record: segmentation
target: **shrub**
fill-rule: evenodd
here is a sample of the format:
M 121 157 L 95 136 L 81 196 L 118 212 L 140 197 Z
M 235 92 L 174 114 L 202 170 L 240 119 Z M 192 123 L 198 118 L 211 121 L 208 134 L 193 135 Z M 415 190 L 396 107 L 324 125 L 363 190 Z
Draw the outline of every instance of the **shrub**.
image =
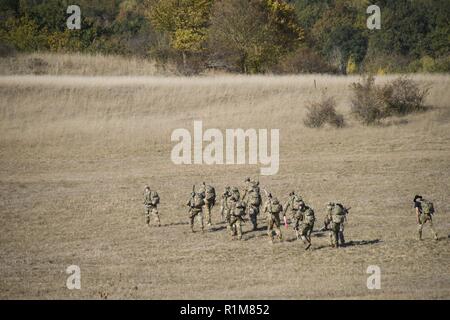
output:
M 404 77 L 400 77 L 387 84 L 381 88 L 381 93 L 385 107 L 386 116 L 395 115 L 400 115 L 400 116 L 419 111 L 423 111 L 427 108 L 424 104 L 425 99 L 429 92 L 429 88 L 421 89 L 417 83 L 411 79 Z
M 382 86 L 376 86 L 374 76 L 368 76 L 359 83 L 353 83 L 351 87 L 353 94 L 351 101 L 351 113 L 364 124 L 368 125 L 371 124 L 379 123 L 381 119 L 394 115 L 401 116 L 414 112 L 426 110 L 427 107 L 423 103 L 430 89 L 427 88 L 421 90 L 418 84 L 412 80 L 405 77 L 398 78 Z
M 351 89 L 353 92 L 353 97 L 351 100 L 351 111 L 354 116 L 365 124 L 368 125 L 380 120 L 384 115 L 382 111 L 383 109 L 383 105 L 382 100 L 378 91 L 375 85 L 375 78 L 372 76 L 368 76 L 363 79 L 361 83 L 351 83 Z
M 311 128 L 319 128 L 327 123 L 332 126 L 339 128 L 344 127 L 345 124 L 343 115 L 336 112 L 335 108 L 336 104 L 334 97 L 327 97 L 323 96 L 320 102 L 312 103 L 307 107 L 308 112 L 304 121 L 304 125 Z
M 309 73 L 330 73 L 334 74 L 337 73 L 337 69 L 328 64 L 317 54 L 312 50 L 308 48 L 300 48 L 294 52 L 284 57 L 272 70 L 276 73 L 288 74 Z

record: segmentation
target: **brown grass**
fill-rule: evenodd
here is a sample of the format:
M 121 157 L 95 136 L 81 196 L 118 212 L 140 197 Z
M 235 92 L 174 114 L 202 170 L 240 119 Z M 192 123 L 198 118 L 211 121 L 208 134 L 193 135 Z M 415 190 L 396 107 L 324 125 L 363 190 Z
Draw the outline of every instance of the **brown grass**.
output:
M 450 298 L 450 249 L 448 235 L 450 224 L 448 194 L 450 187 L 450 76 L 414 76 L 421 84 L 433 84 L 427 102 L 437 108 L 427 113 L 406 116 L 408 123 L 381 127 L 365 127 L 351 120 L 344 129 L 326 128 L 320 131 L 304 128 L 302 124 L 307 102 L 317 100 L 325 86 L 328 94 L 336 97 L 339 112 L 349 115 L 349 85 L 356 77 L 311 76 L 255 77 L 233 76 L 185 78 L 139 77 L 80 77 L 24 76 L 0 77 L 0 298 L 99 298 L 106 293 L 109 298 L 232 298 L 294 299 L 375 298 Z M 246 224 L 243 242 L 230 241 L 214 210 L 215 227 L 204 235 L 189 233 L 185 203 L 193 184 L 204 180 L 213 184 L 220 193 L 226 184 L 242 186 L 244 177 L 259 174 L 259 166 L 175 166 L 170 160 L 170 134 L 175 127 L 192 129 L 193 119 L 203 120 L 204 127 L 231 128 L 280 128 L 280 172 L 274 177 L 260 177 L 261 184 L 284 200 L 291 189 L 297 190 L 315 210 L 320 225 L 326 201 L 338 200 L 352 207 L 346 232 L 347 240 L 354 244 L 336 251 L 329 248 L 326 235 L 314 233 L 312 251 L 304 252 L 291 230 L 284 230 L 286 242 L 270 246 L 264 230 L 252 233 Z M 418 192 L 434 200 L 438 212 L 434 222 L 442 240 L 434 244 L 426 227 L 424 233 L 426 240 L 420 243 L 415 240 L 415 225 L 411 205 L 412 196 Z M 157 189 L 161 197 L 162 228 L 144 227 L 141 193 L 145 182 Z M 65 288 L 65 268 L 72 264 L 81 266 L 82 290 L 72 291 Z M 366 288 L 366 267 L 371 264 L 380 265 L 382 272 L 382 290 L 372 292 Z M 391 77 L 377 79 L 382 83 Z

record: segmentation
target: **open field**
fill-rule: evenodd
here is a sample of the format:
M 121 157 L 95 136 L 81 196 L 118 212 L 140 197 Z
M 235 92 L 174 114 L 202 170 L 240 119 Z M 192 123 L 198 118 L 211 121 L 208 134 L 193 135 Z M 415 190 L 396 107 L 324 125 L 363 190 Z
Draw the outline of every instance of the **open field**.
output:
M 202 299 L 216 298 L 237 299 L 313 299 L 450 298 L 450 75 L 413 75 L 422 85 L 433 85 L 426 103 L 435 107 L 429 112 L 407 116 L 405 121 L 392 121 L 383 126 L 364 127 L 349 117 L 349 84 L 359 78 L 322 76 L 251 77 L 237 76 L 187 78 L 133 77 L 3 76 L 0 80 L 0 298 L 85 298 Z M 245 176 L 259 177 L 261 184 L 284 201 L 291 190 L 297 190 L 317 212 L 317 228 L 321 226 L 326 202 L 337 200 L 352 207 L 346 231 L 347 246 L 338 250 L 329 248 L 327 235 L 317 232 L 313 234 L 312 250 L 305 252 L 292 231 L 283 229 L 286 241 L 270 245 L 264 229 L 252 233 L 248 222 L 244 227 L 244 242 L 230 241 L 216 207 L 213 213 L 214 226 L 206 234 L 190 233 L 185 206 L 193 183 L 209 182 L 221 193 L 226 185 L 242 186 Z M 205 128 L 280 128 L 280 170 L 276 176 L 259 176 L 259 165 L 221 166 L 176 166 L 171 161 L 171 132 L 178 127 L 193 131 L 193 120 L 202 120 Z M 345 129 L 307 129 L 302 123 L 307 102 L 318 99 L 323 91 L 336 97 L 339 109 L 349 121 Z M 417 242 L 412 200 L 416 193 L 432 199 L 437 209 L 435 224 L 441 241 L 433 242 L 428 226 L 424 228 L 424 242 Z M 149 228 L 144 225 L 142 191 L 146 183 L 159 191 L 162 228 Z M 81 267 L 81 290 L 67 290 L 65 269 L 72 263 Z M 368 265 L 379 265 L 382 273 L 381 290 L 367 290 Z M 383 77 L 376 81 L 385 81 L 393 77 Z

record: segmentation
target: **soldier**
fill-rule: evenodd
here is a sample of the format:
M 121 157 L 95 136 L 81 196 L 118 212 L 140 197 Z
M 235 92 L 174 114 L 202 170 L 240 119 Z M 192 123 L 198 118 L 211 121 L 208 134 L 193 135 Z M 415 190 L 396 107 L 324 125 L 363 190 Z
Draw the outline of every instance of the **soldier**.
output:
M 346 222 L 346 216 L 348 212 L 349 208 L 345 208 L 342 204 L 338 203 L 333 203 L 331 202 L 327 204 L 327 215 L 325 219 L 327 227 L 331 222 L 330 236 L 330 240 L 331 246 L 337 248 L 345 244 L 344 233 L 343 235 L 344 227 L 344 222 Z
M 296 233 L 297 241 L 300 237 L 300 226 L 301 222 L 303 219 L 303 213 L 306 207 L 306 206 L 302 199 L 298 205 L 298 210 L 293 210 L 291 211 L 292 213 L 291 219 L 293 227 Z
M 297 240 L 299 237 L 298 230 L 299 222 L 301 217 L 301 213 L 299 211 L 304 205 L 304 203 L 301 197 L 297 195 L 296 195 L 294 191 L 292 191 L 289 195 L 289 197 L 284 207 L 284 216 L 286 216 L 286 213 L 289 207 L 291 209 L 290 212 L 291 219 L 294 226 L 294 230 L 296 231 Z
M 267 219 L 268 217 L 268 234 L 270 238 L 270 242 L 273 243 L 273 231 L 275 231 L 278 239 L 282 242 L 282 236 L 280 226 L 280 218 L 279 213 L 283 212 L 283 208 L 278 199 L 274 197 L 269 193 L 268 195 L 268 199 L 264 207 L 264 211 L 263 212 L 268 214 Z
M 250 190 L 246 191 L 245 195 L 247 195 L 247 203 L 246 201 L 247 208 L 251 222 L 253 227 L 253 231 L 257 231 L 257 216 L 259 215 L 261 203 L 262 201 L 259 189 L 255 184 Z
M 231 208 L 231 212 L 229 221 L 230 231 L 233 240 L 236 235 L 238 240 L 242 240 L 242 223 L 245 221 L 244 218 L 246 211 L 246 203 L 243 201 L 238 201 L 233 204 L 233 208 Z
M 159 227 L 161 226 L 159 214 L 157 207 L 159 203 L 160 199 L 158 193 L 155 191 L 151 191 L 149 186 L 147 185 L 146 184 L 144 191 L 144 201 L 145 211 L 146 223 L 149 227 L 150 225 L 151 216 L 153 216 L 155 221 Z
M 227 201 L 230 196 L 231 198 L 231 188 L 228 186 L 226 186 L 221 198 L 221 202 L 220 211 L 221 217 L 223 221 L 226 221 L 227 212 Z
M 433 222 L 432 220 L 434 212 L 435 212 L 433 203 L 431 201 L 424 199 L 421 195 L 416 195 L 413 200 L 416 213 L 416 219 L 418 226 L 418 232 L 419 240 L 422 240 L 422 233 L 423 227 L 429 220 L 429 225 L 434 237 L 434 240 L 438 240 L 437 234 L 433 226 Z
M 205 218 L 208 225 L 209 226 L 211 226 L 211 211 L 213 207 L 215 204 L 216 199 L 216 195 L 214 187 L 207 185 L 203 182 L 200 191 L 199 189 L 199 193 L 203 194 L 204 199 L 205 203 L 204 208 Z
M 234 224 L 230 223 L 232 222 L 232 217 L 233 211 L 237 204 L 240 200 L 240 193 L 238 188 L 234 186 L 231 190 L 230 195 L 227 199 L 226 204 L 226 214 L 227 212 L 226 218 L 227 224 L 228 222 L 227 228 L 231 235 L 233 236 L 235 235 Z
M 309 249 L 311 245 L 311 234 L 314 226 L 315 218 L 314 210 L 310 207 L 305 205 L 302 201 L 302 205 L 299 211 L 301 216 L 300 221 L 298 228 L 298 232 L 300 233 L 301 240 L 302 239 L 305 246 L 305 250 Z
M 242 200 L 246 200 L 245 199 L 248 194 L 249 193 L 253 191 L 257 192 L 259 195 L 260 191 L 259 186 L 259 181 L 253 181 L 248 177 L 247 177 L 244 182 L 245 182 L 244 192 L 243 193 Z
M 195 217 L 198 217 L 198 219 L 200 223 L 202 232 L 204 232 L 203 216 L 203 212 L 202 209 L 205 203 L 202 194 L 194 192 L 191 193 L 191 197 L 189 200 L 186 204 L 189 208 L 189 214 L 191 231 L 194 233 L 194 223 Z

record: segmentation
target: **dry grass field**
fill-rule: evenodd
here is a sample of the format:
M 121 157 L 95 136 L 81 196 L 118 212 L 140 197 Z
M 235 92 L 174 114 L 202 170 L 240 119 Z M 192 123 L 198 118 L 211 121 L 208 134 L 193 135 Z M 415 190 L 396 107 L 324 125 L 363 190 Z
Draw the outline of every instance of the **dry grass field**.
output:
M 349 117 L 349 84 L 358 77 L 304 76 L 230 76 L 189 78 L 165 77 L 10 76 L 2 75 L 0 83 L 0 298 L 125 299 L 320 299 L 450 299 L 450 75 L 415 75 L 420 84 L 433 86 L 426 103 L 435 106 L 431 111 L 388 121 L 383 126 L 365 127 Z M 347 246 L 338 250 L 329 248 L 327 234 L 314 232 L 312 250 L 304 251 L 291 229 L 284 230 L 285 242 L 271 245 L 264 229 L 251 233 L 249 223 L 245 224 L 243 241 L 231 241 L 214 207 L 213 226 L 204 234 L 190 232 L 185 204 L 193 183 L 209 182 L 221 193 L 226 185 L 242 186 L 245 176 L 259 178 L 262 185 L 284 201 L 291 190 L 297 190 L 316 211 L 318 228 L 323 220 L 326 201 L 338 200 L 352 207 L 346 229 Z M 171 132 L 178 127 L 193 131 L 193 120 L 202 120 L 205 128 L 280 128 L 280 170 L 275 176 L 259 176 L 259 165 L 174 165 L 171 161 Z M 306 104 L 319 98 L 323 91 L 336 97 L 339 111 L 349 120 L 346 128 L 307 129 L 303 125 Z M 426 225 L 423 242 L 418 242 L 411 198 L 418 193 L 432 199 L 438 211 L 434 221 L 441 241 L 434 242 Z M 144 225 L 142 191 L 146 182 L 160 193 L 162 226 L 150 228 Z M 81 290 L 67 290 L 65 269 L 72 263 L 81 267 Z M 381 290 L 368 290 L 366 269 L 370 264 L 381 267 Z M 393 77 L 382 77 L 376 81 L 385 81 Z

